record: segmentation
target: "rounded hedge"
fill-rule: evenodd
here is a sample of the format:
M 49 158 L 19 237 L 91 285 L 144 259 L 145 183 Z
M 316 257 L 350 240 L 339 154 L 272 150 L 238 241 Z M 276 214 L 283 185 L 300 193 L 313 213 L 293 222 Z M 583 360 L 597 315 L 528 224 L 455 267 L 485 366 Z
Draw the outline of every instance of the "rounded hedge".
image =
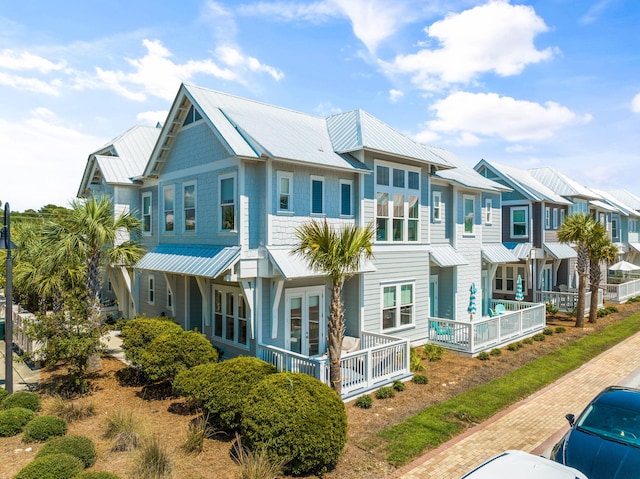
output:
M 35 417 L 35 413 L 31 410 L 25 408 L 16 407 L 8 409 L 0 410 L 0 436 L 9 437 L 15 436 L 21 432 L 26 424 L 30 422 Z
M 83 471 L 73 479 L 121 479 L 118 475 L 104 471 Z
M 138 364 L 141 370 L 154 381 L 173 380 L 180 371 L 205 363 L 218 362 L 218 353 L 204 334 L 194 331 L 183 331 L 160 335 L 151 341 L 140 355 Z
M 28 391 L 19 391 L 7 396 L 2 402 L 2 408 L 7 409 L 15 407 L 19 407 L 29 409 L 33 411 L 40 411 L 42 406 L 40 397 L 36 393 Z
M 187 398 L 187 399 L 201 403 L 208 397 L 207 389 L 211 387 L 214 375 L 214 371 L 220 363 L 206 363 L 187 369 L 180 371 L 176 376 L 172 384 L 174 394 L 178 396 Z
M 9 393 L 6 389 L 2 388 L 0 388 L 0 405 L 1 405 L 3 401 L 9 394 Z
M 137 318 L 126 322 L 120 333 L 122 341 L 122 346 L 126 357 L 133 365 L 137 365 L 140 356 L 150 342 L 157 337 L 163 334 L 174 333 L 183 331 L 182 327 L 171 320 L 167 318 Z
M 95 446 L 91 439 L 87 437 L 79 435 L 63 436 L 53 437 L 47 440 L 37 453 L 35 458 L 51 454 L 67 453 L 78 458 L 83 462 L 85 468 L 91 467 L 96 461 L 97 455 Z
M 14 479 L 67 479 L 76 477 L 84 468 L 81 460 L 69 454 L 60 453 L 56 454 L 46 455 L 35 459 L 18 472 Z
M 51 415 L 45 415 L 36 417 L 26 424 L 23 430 L 23 442 L 43 442 L 52 437 L 65 435 L 67 431 L 67 424 L 64 420 L 57 416 Z
M 322 474 L 335 465 L 344 448 L 347 437 L 347 419 L 344 404 L 339 396 L 328 386 L 316 379 L 301 373 L 276 373 L 267 376 L 250 391 L 243 403 L 241 425 L 243 444 L 253 451 L 265 450 L 275 461 L 286 460 L 285 468 L 295 475 L 305 475 L 311 473 Z

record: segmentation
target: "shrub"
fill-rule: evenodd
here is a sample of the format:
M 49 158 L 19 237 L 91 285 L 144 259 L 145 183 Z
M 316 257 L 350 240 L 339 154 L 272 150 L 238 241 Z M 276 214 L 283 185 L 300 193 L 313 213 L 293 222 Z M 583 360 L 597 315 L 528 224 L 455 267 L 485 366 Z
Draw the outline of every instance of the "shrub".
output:
M 558 334 L 566 332 L 566 328 L 562 326 L 559 326 L 555 328 L 555 333 L 559 333 Z
M 140 369 L 154 381 L 173 380 L 180 371 L 191 368 L 200 364 L 216 362 L 218 358 L 217 352 L 204 334 L 194 331 L 182 331 L 173 333 L 163 334 L 153 339 L 141 353 L 138 359 Z
M 489 354 L 492 356 L 497 357 L 502 355 L 502 350 L 498 348 L 493 348 L 490 352 Z
M 420 374 L 416 374 L 411 379 L 413 383 L 418 384 L 428 384 L 428 377 L 425 375 Z
M 19 391 L 7 396 L 2 402 L 2 408 L 7 409 L 17 407 L 28 409 L 36 412 L 41 410 L 41 399 L 36 393 L 28 391 Z
M 246 446 L 255 453 L 265 448 L 273 462 L 288 461 L 286 468 L 296 475 L 303 475 L 312 473 L 321 474 L 336 464 L 346 442 L 347 422 L 344 404 L 339 396 L 328 386 L 316 379 L 301 373 L 275 373 L 267 376 L 251 390 L 243 404 L 241 419 L 242 436 Z
M 27 443 L 34 442 L 42 442 L 52 437 L 65 435 L 67 431 L 67 423 L 62 419 L 57 416 L 49 415 L 45 415 L 36 417 L 26 424 L 24 428 L 23 441 Z
M 422 363 L 422 355 L 418 353 L 417 348 L 413 347 L 410 350 L 410 371 L 422 371 L 426 369 Z
M 188 453 L 197 453 L 202 452 L 204 444 L 204 439 L 210 436 L 211 430 L 208 424 L 208 421 L 206 417 L 200 416 L 189 422 L 186 439 L 182 447 L 183 450 Z
M 546 303 L 546 313 L 551 316 L 553 316 L 558 313 L 559 309 L 553 305 L 554 304 L 550 301 Z
M 21 432 L 24 426 L 35 417 L 35 413 L 29 409 L 16 407 L 14 408 L 6 409 L 0 411 L 0 436 L 9 437 L 14 436 Z
M 627 302 L 628 303 L 633 303 L 640 302 L 640 296 L 635 296 L 633 297 L 628 299 Z
M 1 406 L 3 401 L 9 394 L 9 393 L 6 389 L 2 388 L 0 388 L 0 404 Z
M 535 341 L 544 341 L 545 339 L 545 335 L 541 333 L 538 333 L 531 337 Z
M 395 390 L 390 386 L 384 386 L 378 389 L 377 389 L 375 393 L 375 397 L 378 399 L 382 399 L 391 398 L 395 397 Z
M 238 435 L 236 441 L 233 446 L 231 455 L 234 460 L 240 467 L 240 479 L 270 479 L 281 476 L 285 464 L 285 460 L 272 460 L 264 447 L 254 452 L 243 446 Z
M 139 431 L 141 427 L 140 419 L 130 410 L 115 410 L 106 417 L 105 422 L 105 430 L 103 437 L 115 440 L 112 446 L 112 451 L 131 451 L 139 446 Z
M 543 334 L 547 336 L 550 336 L 554 334 L 554 330 L 551 328 L 546 328 L 543 330 Z
M 120 476 L 109 472 L 103 471 L 83 471 L 73 479 L 120 479 Z
M 96 413 L 94 403 L 82 404 L 74 401 L 69 402 L 58 396 L 53 401 L 49 409 L 50 414 L 57 416 L 70 423 L 74 421 L 83 419 L 94 416 Z
M 42 456 L 35 459 L 18 472 L 14 479 L 66 479 L 76 477 L 84 468 L 82 461 L 76 457 L 69 454 L 60 453 Z
M 82 461 L 85 468 L 91 467 L 95 463 L 97 455 L 95 446 L 91 439 L 87 437 L 78 435 L 69 435 L 67 436 L 55 437 L 49 438 L 36 454 L 36 458 L 47 455 L 65 453 L 76 457 Z
M 354 405 L 357 407 L 364 409 L 368 409 L 372 407 L 373 401 L 372 397 L 370 395 L 366 394 L 359 397 L 355 400 Z
M 511 351 L 516 351 L 522 348 L 523 347 L 523 343 L 521 342 L 514 342 L 516 343 L 512 343 L 507 346 L 507 349 Z
M 254 357 L 245 357 L 241 356 L 215 364 L 200 365 L 190 370 L 183 371 L 176 380 L 177 385 L 173 391 L 188 392 L 187 397 L 201 401 L 203 408 L 209 416 L 209 420 L 217 426 L 227 431 L 239 430 L 241 418 L 242 402 L 253 387 L 268 375 L 276 373 L 276 369 L 273 365 Z
M 597 312 L 597 317 L 603 317 L 613 313 L 619 312 L 617 308 L 613 306 L 607 306 L 607 307 L 599 309 Z
M 425 344 L 423 347 L 423 358 L 424 358 L 431 362 L 440 360 L 445 352 L 444 348 L 440 346 L 432 344 Z
M 477 356 L 478 359 L 483 361 L 491 359 L 490 358 L 490 356 L 488 352 L 484 351 L 481 351 Z
M 167 477 L 171 477 L 172 467 L 172 460 L 167 450 L 158 437 L 154 435 L 143 441 L 139 456 L 136 459 L 134 477 L 141 479 L 158 479 Z
M 162 334 L 173 333 L 183 331 L 182 327 L 171 320 L 167 318 L 136 318 L 125 323 L 122 327 L 120 335 L 122 340 L 122 346 L 126 357 L 133 365 L 137 365 L 141 355 L 149 343 Z
M 533 338 L 529 337 L 522 340 L 523 345 L 524 344 L 528 344 L 529 345 L 533 344 L 534 341 Z
M 401 392 L 405 390 L 406 389 L 406 385 L 402 381 L 398 380 L 394 380 L 392 384 L 392 388 L 397 392 Z

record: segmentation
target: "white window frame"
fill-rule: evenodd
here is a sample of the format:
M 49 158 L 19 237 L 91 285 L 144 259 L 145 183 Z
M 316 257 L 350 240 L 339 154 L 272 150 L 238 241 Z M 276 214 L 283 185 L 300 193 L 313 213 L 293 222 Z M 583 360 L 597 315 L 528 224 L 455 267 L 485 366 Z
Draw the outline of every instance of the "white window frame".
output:
M 175 185 L 168 186 L 164 186 L 162 192 L 162 205 L 163 203 L 162 211 L 163 217 L 162 221 L 164 233 L 169 233 L 173 234 L 175 231 L 175 208 L 176 204 L 175 191 Z M 172 209 L 168 210 L 166 206 L 166 193 L 170 191 L 171 192 L 173 205 Z M 167 229 L 167 215 L 169 211 L 173 218 L 173 228 L 170 230 Z
M 226 287 L 215 283 L 212 287 L 212 315 L 213 321 L 212 336 L 217 340 L 225 342 L 243 348 L 249 348 L 250 344 L 249 318 L 251 314 L 247 301 L 240 289 Z M 228 323 L 228 319 L 233 319 L 233 338 L 229 339 Z M 243 322 L 246 343 L 239 342 Z M 233 306 L 230 312 L 228 308 L 228 300 L 229 296 L 233 297 Z M 244 305 L 244 309 L 245 317 L 240 317 L 241 309 L 240 307 L 241 301 Z M 216 323 L 221 320 L 220 327 L 220 335 L 217 334 Z M 216 297 L 217 293 L 220 293 L 220 309 L 218 309 L 218 305 Z
M 493 216 L 493 200 L 490 198 L 486 198 L 485 201 L 485 223 L 486 225 L 490 225 L 492 224 Z
M 546 208 L 545 206 L 545 229 L 547 230 L 551 229 L 551 208 L 547 206 Z
M 310 216 L 325 216 L 325 177 L 312 175 L 310 178 L 309 188 L 310 186 Z M 321 187 L 320 207 L 320 211 L 314 211 L 314 193 L 313 188 L 315 182 L 320 183 Z
M 433 222 L 442 222 L 442 206 L 441 191 L 434 191 L 432 194 L 432 200 Z
M 416 305 L 417 303 L 415 293 L 416 295 L 415 281 L 406 281 L 402 282 L 381 284 L 380 295 L 380 331 L 385 332 L 395 331 L 415 327 Z M 395 294 L 396 304 L 392 307 L 385 308 L 384 298 L 385 289 L 395 288 Z M 394 310 L 395 323 L 394 326 L 385 328 L 384 326 L 385 320 L 385 311 L 390 309 Z M 402 304 L 402 286 L 411 286 L 411 292 L 412 300 L 410 303 Z M 403 307 L 408 305 L 411 305 L 411 321 L 403 324 L 401 323 L 402 319 L 402 311 Z
M 149 274 L 147 278 L 147 303 L 153 305 L 155 304 L 155 294 L 156 290 L 155 275 L 151 274 Z
M 197 184 L 195 180 L 194 181 L 183 182 L 182 194 L 182 198 L 183 204 L 182 203 L 183 219 L 183 233 L 195 233 L 197 230 Z M 186 189 L 192 187 L 193 187 L 193 194 L 194 200 L 193 207 L 186 208 Z M 194 225 L 192 229 L 187 229 L 187 210 L 193 210 Z
M 141 194 L 141 205 L 142 235 L 147 236 L 151 236 L 153 231 L 153 227 L 152 216 L 153 212 L 152 201 L 152 192 L 146 192 Z M 148 211 L 145 212 L 145 202 L 148 198 Z M 148 224 L 148 229 L 144 227 Z
M 463 197 L 463 235 L 473 235 L 475 231 L 475 201 L 476 197 L 472 195 L 468 195 L 464 194 Z M 472 206 L 471 214 L 471 227 L 470 231 L 467 231 L 467 216 L 470 216 L 466 211 L 467 201 L 470 201 Z
M 353 180 L 340 179 L 339 182 L 340 193 L 339 197 L 340 203 L 340 216 L 343 217 L 352 218 L 354 215 L 354 203 L 353 184 Z M 344 200 L 344 196 L 343 186 L 349 186 L 349 195 L 348 202 L 349 206 L 349 210 L 346 214 L 343 210 Z
M 166 291 L 166 307 L 172 310 L 173 312 L 173 292 L 172 294 L 171 288 L 169 284 L 167 284 Z
M 376 241 L 384 243 L 414 243 L 420 241 L 420 210 L 421 186 L 418 180 L 418 189 L 409 187 L 409 172 L 416 173 L 420 179 L 421 170 L 403 165 L 391 164 L 376 159 L 375 164 L 376 177 L 375 182 L 376 208 L 375 213 L 377 230 L 379 221 L 386 221 L 386 227 L 387 235 L 386 239 L 379 239 L 376 233 Z M 387 216 L 378 214 L 378 196 L 382 194 L 386 194 L 388 199 Z M 379 171 L 390 172 L 389 184 L 380 184 L 377 177 Z M 417 197 L 417 218 L 410 216 L 411 197 Z M 409 235 L 411 230 L 415 230 L 415 238 L 409 240 Z M 402 172 L 402 180 L 398 182 L 394 180 L 401 178 L 395 174 Z M 399 198 L 402 198 L 401 209 L 397 203 Z M 394 233 L 400 232 L 398 237 L 394 239 Z M 394 184 L 401 183 L 404 187 L 394 186 Z M 401 224 L 401 231 L 394 226 Z M 410 223 L 414 228 L 409 228 Z
M 523 293 L 526 294 L 527 290 L 527 280 L 525 267 L 515 264 L 503 264 L 497 266 L 496 272 L 494 276 L 493 285 L 493 291 L 508 294 L 510 295 L 515 293 L 517 288 L 517 277 L 519 273 L 521 276 L 523 288 Z M 499 288 L 498 284 L 499 280 L 501 284 Z
M 560 216 L 559 227 L 560 225 L 561 227 L 565 220 L 566 212 L 564 208 L 560 209 Z
M 553 229 L 556 230 L 557 230 L 559 226 L 558 221 L 558 208 L 553 208 L 552 216 L 553 224 Z
M 293 173 L 289 172 L 285 172 L 279 171 L 277 174 L 277 189 L 278 193 L 277 204 L 277 209 L 278 213 L 293 213 L 292 204 L 293 196 L 292 192 L 293 186 Z M 288 192 L 284 193 L 282 190 L 282 180 L 287 178 L 288 182 Z M 281 198 L 286 195 L 288 203 L 287 208 L 281 208 Z
M 220 232 L 233 232 L 237 231 L 238 223 L 237 193 L 237 176 L 234 172 L 229 174 L 219 175 L 218 178 L 219 217 L 220 215 L 218 227 Z M 222 203 L 222 182 L 229 179 L 233 180 L 233 192 L 232 203 Z M 233 221 L 234 223 L 232 228 L 225 228 L 223 208 L 226 208 L 232 205 L 233 213 Z
M 509 233 L 511 238 L 529 238 L 529 218 L 528 207 L 524 206 L 525 207 L 510 207 L 510 228 Z M 518 211 L 524 211 L 525 215 L 524 221 L 525 231 L 524 235 L 518 235 L 514 234 L 514 213 Z
M 618 218 L 617 218 L 612 217 L 611 222 L 611 234 L 612 238 L 616 239 L 619 235 L 618 222 Z

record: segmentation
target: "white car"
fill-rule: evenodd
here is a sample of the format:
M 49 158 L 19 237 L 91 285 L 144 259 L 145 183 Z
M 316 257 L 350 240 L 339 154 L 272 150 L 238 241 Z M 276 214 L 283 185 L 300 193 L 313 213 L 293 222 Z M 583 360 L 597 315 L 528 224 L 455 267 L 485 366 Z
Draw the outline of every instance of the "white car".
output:
M 459 479 L 498 479 L 507 478 L 530 479 L 589 479 L 584 474 L 573 468 L 562 465 L 541 456 L 538 456 L 517 450 L 508 450 L 490 459 L 463 476 Z

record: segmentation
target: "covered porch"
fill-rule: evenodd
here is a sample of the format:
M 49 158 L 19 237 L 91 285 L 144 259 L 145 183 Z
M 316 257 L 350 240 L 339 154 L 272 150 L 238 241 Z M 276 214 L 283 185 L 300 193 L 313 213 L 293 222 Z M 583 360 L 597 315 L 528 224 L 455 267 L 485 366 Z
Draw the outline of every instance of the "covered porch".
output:
M 546 328 L 546 312 L 544 303 L 535 303 L 500 300 L 492 300 L 491 310 L 505 310 L 496 316 L 484 316 L 478 320 L 468 321 L 458 321 L 439 318 L 429 318 L 429 342 L 466 355 L 474 356 L 481 352 L 494 348 L 498 348 L 538 333 Z
M 404 379 L 411 375 L 409 362 L 410 352 L 410 344 L 408 340 L 377 333 L 360 332 L 360 338 L 351 338 L 345 337 L 345 340 L 357 339 L 349 350 L 343 349 L 340 364 L 342 376 L 342 398 L 346 399 L 366 393 L 388 384 L 397 379 Z M 330 386 L 329 373 L 329 360 L 328 355 L 310 357 L 271 345 L 257 344 L 257 356 L 261 359 L 274 365 L 278 371 L 299 372 L 315 377 L 324 383 Z

